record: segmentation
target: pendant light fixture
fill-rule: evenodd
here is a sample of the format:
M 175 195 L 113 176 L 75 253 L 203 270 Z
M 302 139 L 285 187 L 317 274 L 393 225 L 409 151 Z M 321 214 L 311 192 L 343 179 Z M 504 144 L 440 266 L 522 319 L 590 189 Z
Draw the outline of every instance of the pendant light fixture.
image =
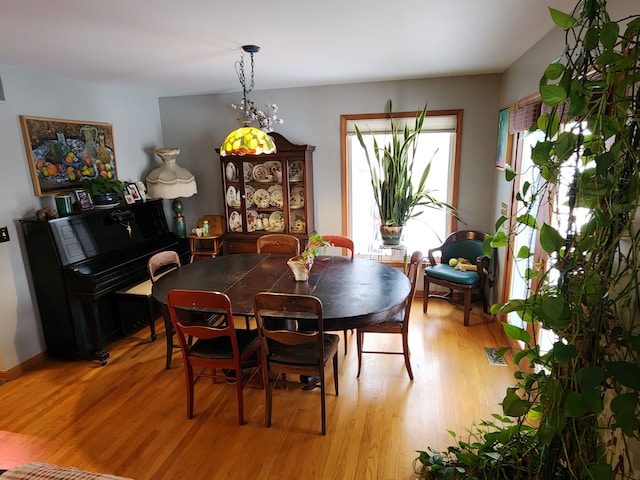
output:
M 246 45 L 242 47 L 243 51 L 250 54 L 251 64 L 251 74 L 250 85 L 247 87 L 244 68 L 244 54 L 241 54 L 241 60 L 235 64 L 238 77 L 243 89 L 243 99 L 242 103 L 243 113 L 243 117 L 239 119 L 243 126 L 231 132 L 225 139 L 220 149 L 220 156 L 234 156 L 255 155 L 275 153 L 276 148 L 272 138 L 261 129 L 249 126 L 252 120 L 248 114 L 248 102 L 247 96 L 253 90 L 254 84 L 254 54 L 260 50 L 260 47 L 255 45 Z

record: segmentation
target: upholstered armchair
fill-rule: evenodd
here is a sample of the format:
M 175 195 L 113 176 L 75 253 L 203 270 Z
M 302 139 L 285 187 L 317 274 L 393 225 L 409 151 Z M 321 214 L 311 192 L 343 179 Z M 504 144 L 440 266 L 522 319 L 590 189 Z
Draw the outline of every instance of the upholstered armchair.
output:
M 424 277 L 423 311 L 427 313 L 429 298 L 442 298 L 451 300 L 455 291 L 462 291 L 464 301 L 464 325 L 468 326 L 471 307 L 472 293 L 479 294 L 483 303 L 483 312 L 488 313 L 488 300 L 485 288 L 489 278 L 490 259 L 484 253 L 482 247 L 486 237 L 486 233 L 470 230 L 462 230 L 450 234 L 441 246 L 428 250 L 428 257 L 430 264 L 425 268 Z M 430 284 L 438 285 L 450 289 L 445 294 L 436 294 L 430 293 Z M 450 259 L 455 259 L 456 265 L 450 265 Z M 435 259 L 439 255 L 439 262 Z

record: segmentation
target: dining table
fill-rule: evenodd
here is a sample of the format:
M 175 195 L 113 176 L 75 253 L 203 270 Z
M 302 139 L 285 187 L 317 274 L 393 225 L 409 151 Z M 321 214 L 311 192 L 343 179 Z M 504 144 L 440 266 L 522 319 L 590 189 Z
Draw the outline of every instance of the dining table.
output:
M 317 297 L 322 302 L 324 330 L 337 331 L 357 328 L 382 322 L 401 311 L 410 292 L 411 286 L 407 276 L 400 270 L 374 260 L 341 256 L 320 256 L 315 258 L 307 281 L 296 281 L 287 263 L 291 255 L 266 253 L 260 254 L 249 253 L 218 256 L 184 265 L 165 274 L 154 283 L 152 293 L 154 298 L 165 306 L 168 291 L 175 289 L 216 291 L 225 293 L 230 299 L 233 315 L 249 317 L 254 315 L 254 297 L 259 291 L 309 295 Z

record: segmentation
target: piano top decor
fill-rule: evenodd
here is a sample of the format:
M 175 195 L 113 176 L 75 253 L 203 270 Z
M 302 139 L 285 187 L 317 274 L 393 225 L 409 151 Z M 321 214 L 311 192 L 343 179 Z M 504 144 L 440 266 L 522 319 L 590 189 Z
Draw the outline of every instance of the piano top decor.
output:
M 27 116 L 21 115 L 20 120 L 35 195 L 40 196 L 73 191 L 82 187 L 83 181 L 100 177 L 107 180 L 117 180 L 117 173 L 113 131 L 112 125 L 107 123 L 69 120 Z

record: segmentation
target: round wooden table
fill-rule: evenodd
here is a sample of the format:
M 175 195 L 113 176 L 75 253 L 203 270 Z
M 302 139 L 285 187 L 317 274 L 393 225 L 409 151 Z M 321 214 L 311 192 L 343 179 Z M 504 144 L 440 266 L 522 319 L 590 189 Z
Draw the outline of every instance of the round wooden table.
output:
M 262 291 L 305 294 L 319 298 L 323 305 L 324 329 L 335 331 L 356 328 L 381 322 L 403 309 L 405 300 L 410 291 L 410 282 L 402 272 L 387 265 L 370 260 L 337 256 L 323 256 L 315 258 L 308 282 L 296 282 L 286 262 L 290 256 L 279 254 L 234 254 L 200 261 L 183 266 L 161 277 L 153 286 L 153 297 L 165 305 L 167 292 L 172 289 L 220 291 L 226 293 L 231 301 L 233 315 L 252 316 L 255 293 Z

